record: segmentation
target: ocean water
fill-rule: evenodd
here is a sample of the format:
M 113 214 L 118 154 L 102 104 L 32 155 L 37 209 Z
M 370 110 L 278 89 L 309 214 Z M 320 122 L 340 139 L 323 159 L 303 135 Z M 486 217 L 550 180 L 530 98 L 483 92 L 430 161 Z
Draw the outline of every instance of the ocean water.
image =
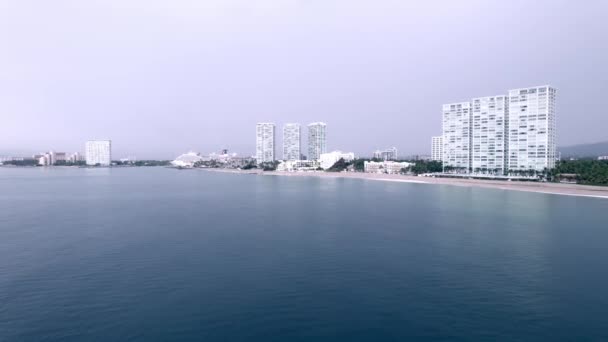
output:
M 159 168 L 73 169 L 0 169 L 0 341 L 383 341 L 608 340 L 608 200 L 439 185 L 409 184 L 366 180 L 242 175 Z

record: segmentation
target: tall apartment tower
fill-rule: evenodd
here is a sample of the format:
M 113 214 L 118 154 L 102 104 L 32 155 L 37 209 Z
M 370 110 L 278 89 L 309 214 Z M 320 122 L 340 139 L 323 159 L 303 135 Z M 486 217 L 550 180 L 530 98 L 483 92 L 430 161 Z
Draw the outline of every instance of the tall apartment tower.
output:
M 275 160 L 275 123 L 258 123 L 256 126 L 256 159 L 258 164 L 265 162 L 271 162 Z
M 86 152 L 86 164 L 94 166 L 94 165 L 107 166 L 111 165 L 111 140 L 92 140 L 86 142 L 85 150 Z
M 463 170 L 469 170 L 471 167 L 471 102 L 459 102 L 461 103 L 444 104 L 443 107 L 443 165 Z
M 326 124 L 322 122 L 315 123 L 308 124 L 308 160 L 320 160 L 320 155 L 327 152 L 326 141 Z
M 474 172 L 485 171 L 495 172 L 498 174 L 504 174 L 506 170 L 506 123 L 508 115 L 508 97 L 504 95 L 476 98 L 472 99 L 472 162 L 471 168 Z
M 508 142 L 507 166 L 509 170 L 517 171 L 532 170 L 541 171 L 547 168 L 554 168 L 557 154 L 556 149 L 556 132 L 555 105 L 556 89 L 550 86 L 542 86 L 509 90 Z
M 443 157 L 443 137 L 441 136 L 434 136 L 432 138 L 431 155 L 431 159 L 434 161 L 442 161 Z
M 300 124 L 296 123 L 292 123 L 290 124 L 285 124 L 283 128 L 283 160 L 301 160 L 301 128 Z

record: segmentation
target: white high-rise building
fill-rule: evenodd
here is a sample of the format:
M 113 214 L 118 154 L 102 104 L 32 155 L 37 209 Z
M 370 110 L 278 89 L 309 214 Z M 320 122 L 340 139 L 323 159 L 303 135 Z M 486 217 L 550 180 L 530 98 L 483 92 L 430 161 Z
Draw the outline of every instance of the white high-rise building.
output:
M 460 102 L 462 103 L 443 104 L 443 156 L 442 160 L 444 166 L 452 167 L 463 170 L 469 170 L 471 166 L 471 106 L 470 102 Z
M 431 159 L 435 161 L 442 161 L 443 157 L 443 137 L 441 136 L 435 136 L 431 138 L 433 139 L 432 140 Z
M 86 153 L 86 165 L 94 165 L 107 166 L 111 165 L 111 140 L 93 140 L 91 141 L 87 141 L 85 149 Z
M 256 126 L 256 159 L 258 164 L 265 162 L 271 162 L 275 160 L 275 123 L 258 123 Z
M 327 152 L 326 141 L 326 124 L 322 122 L 315 123 L 308 124 L 308 160 L 319 160 L 321 155 L 322 154 Z
M 296 123 L 290 124 L 285 124 L 283 130 L 283 160 L 301 160 L 301 128 L 300 124 Z
M 507 164 L 509 171 L 519 171 L 530 170 L 541 171 L 546 168 L 550 169 L 555 167 L 555 161 L 557 156 L 556 147 L 556 132 L 555 105 L 556 89 L 550 86 L 542 86 L 509 90 L 508 143 Z
M 533 87 L 509 90 L 508 96 L 504 95 L 476 98 L 469 102 L 443 105 L 443 144 L 442 159 L 445 166 L 470 169 L 475 172 L 492 171 L 505 174 L 515 171 L 539 171 L 554 168 L 557 156 L 556 145 L 556 130 L 555 107 L 556 89 L 550 86 Z M 435 157 L 435 147 L 432 153 Z
M 505 164 L 506 152 L 506 122 L 508 115 L 508 98 L 504 95 L 475 98 L 472 101 L 472 143 L 471 147 L 472 159 L 472 163 L 471 167 L 474 172 L 495 172 L 499 174 L 504 174 L 506 166 Z

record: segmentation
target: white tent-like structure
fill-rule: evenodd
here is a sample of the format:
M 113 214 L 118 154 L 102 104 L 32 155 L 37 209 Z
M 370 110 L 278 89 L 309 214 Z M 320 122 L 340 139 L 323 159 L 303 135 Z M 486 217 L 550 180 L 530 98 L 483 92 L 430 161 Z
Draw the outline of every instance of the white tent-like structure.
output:
M 193 152 L 189 152 L 179 156 L 174 160 L 170 163 L 176 167 L 189 168 L 193 167 L 196 162 L 203 160 L 203 157 L 201 157 L 200 153 Z

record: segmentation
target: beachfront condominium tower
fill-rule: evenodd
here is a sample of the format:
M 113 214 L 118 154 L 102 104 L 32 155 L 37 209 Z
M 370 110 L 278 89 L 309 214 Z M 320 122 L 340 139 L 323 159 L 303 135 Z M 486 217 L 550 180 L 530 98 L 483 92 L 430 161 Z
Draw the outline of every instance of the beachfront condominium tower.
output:
M 554 168 L 557 155 L 556 148 L 556 132 L 555 107 L 556 89 L 550 86 L 539 86 L 509 90 L 507 95 L 503 95 L 475 98 L 468 102 L 443 105 L 443 161 L 445 166 L 462 169 L 466 168 L 474 172 L 491 172 L 499 174 L 506 174 L 524 171 L 541 171 Z
M 434 161 L 442 161 L 443 155 L 443 137 L 441 136 L 436 136 L 432 137 L 431 159 Z
M 92 140 L 86 142 L 85 150 L 86 152 L 86 164 L 94 166 L 96 165 L 105 166 L 109 166 L 111 163 L 111 140 Z
M 504 174 L 506 167 L 506 122 L 508 114 L 508 97 L 504 95 L 482 97 L 472 99 L 472 142 L 471 146 L 472 162 L 471 168 L 475 172 L 490 172 L 498 174 Z
M 285 124 L 283 128 L 283 160 L 301 160 L 301 128 L 300 124 L 296 123 L 292 123 L 290 124 Z
M 550 86 L 533 87 L 509 90 L 508 131 L 507 168 L 511 171 L 527 171 L 532 170 L 538 171 L 554 168 L 556 157 L 556 132 L 555 105 L 556 89 Z
M 326 124 L 322 122 L 316 122 L 308 125 L 308 160 L 319 160 L 320 155 L 327 152 L 326 143 Z
M 275 123 L 258 123 L 256 126 L 256 159 L 258 164 L 265 162 L 271 162 L 275 160 Z
M 442 160 L 445 167 L 450 167 L 464 171 L 468 171 L 471 166 L 471 106 L 470 102 L 459 102 L 461 103 L 443 104 L 443 156 Z

